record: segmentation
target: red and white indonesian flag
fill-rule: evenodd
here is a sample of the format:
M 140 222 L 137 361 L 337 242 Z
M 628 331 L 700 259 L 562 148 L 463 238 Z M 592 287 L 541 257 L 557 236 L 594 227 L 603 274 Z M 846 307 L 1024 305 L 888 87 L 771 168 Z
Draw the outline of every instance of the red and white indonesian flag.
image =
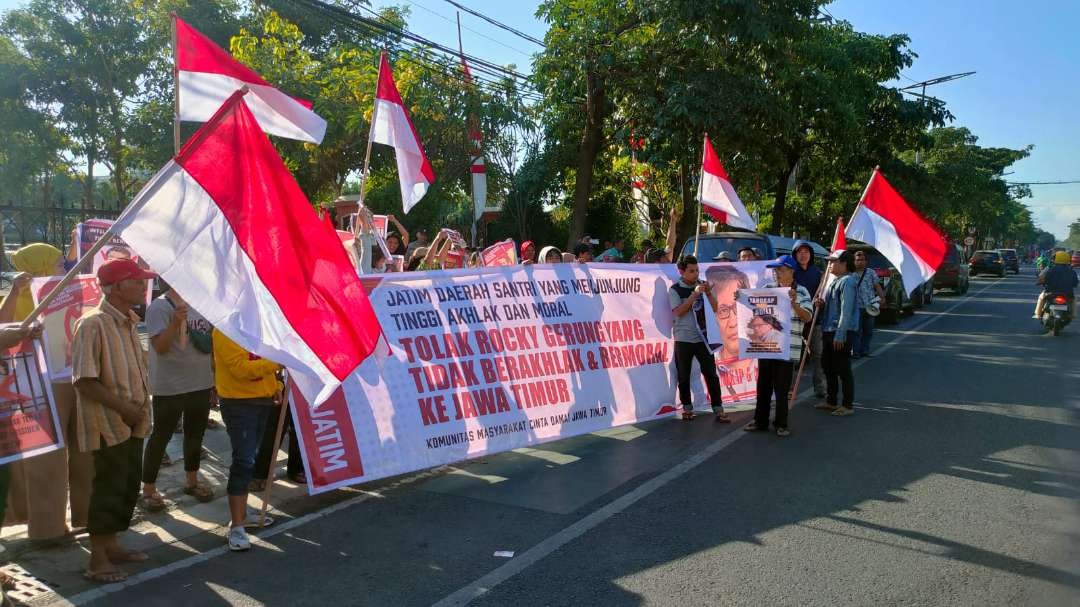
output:
M 174 16 L 176 43 L 176 66 L 179 83 L 179 119 L 185 121 L 204 122 L 210 119 L 226 99 L 245 84 L 251 92 L 244 101 L 262 129 L 268 134 L 319 144 L 323 139 L 327 124 L 322 118 L 312 111 L 310 102 L 293 98 L 273 87 L 258 74 L 237 60 L 200 32 L 179 18 Z
M 148 183 L 117 221 L 117 233 L 202 316 L 245 349 L 311 378 L 304 396 L 319 405 L 372 351 L 382 333 L 370 303 L 341 243 L 316 214 L 246 104 L 244 92 L 238 91 Z
M 830 251 L 845 250 L 847 249 L 845 226 L 842 217 L 838 217 L 837 220 L 833 239 Z
M 701 177 L 699 184 L 698 197 L 706 212 L 716 221 L 735 227 L 756 230 L 756 223 L 745 208 L 733 187 L 728 176 L 715 152 L 707 136 L 704 141 L 704 150 Z
M 421 200 L 435 179 L 433 169 L 426 156 L 419 138 L 407 112 L 393 79 L 393 75 L 385 53 L 381 57 L 381 62 L 371 130 L 371 141 L 394 147 L 399 176 L 403 209 L 406 213 Z
M 482 143 L 483 137 L 476 116 L 470 113 L 468 120 L 468 136 L 473 150 L 470 160 L 470 169 L 472 181 L 472 193 L 474 204 L 474 222 L 479 220 L 483 215 L 486 209 L 487 180 L 485 160 L 482 151 Z M 463 54 L 461 60 L 464 78 L 467 84 L 472 85 L 473 81 L 471 73 Z
M 945 240 L 937 228 L 904 200 L 900 195 L 886 180 L 876 168 L 860 202 L 847 226 L 847 236 L 874 246 L 900 271 L 905 289 L 909 294 L 932 277 L 944 259 L 946 252 Z

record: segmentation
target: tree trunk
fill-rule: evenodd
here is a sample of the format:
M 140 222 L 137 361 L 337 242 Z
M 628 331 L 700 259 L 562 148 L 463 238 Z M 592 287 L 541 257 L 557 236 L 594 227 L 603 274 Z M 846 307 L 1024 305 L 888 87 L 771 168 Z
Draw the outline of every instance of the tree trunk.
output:
M 571 224 L 566 250 L 571 251 L 583 235 L 591 194 L 595 161 L 603 142 L 603 123 L 605 116 L 606 99 L 603 80 L 594 74 L 587 74 L 586 115 L 586 122 L 580 145 L 576 172 Z
M 793 174 L 797 167 L 799 158 L 798 155 L 789 155 L 787 161 L 787 165 L 785 169 L 779 177 L 776 189 L 771 221 L 771 232 L 775 234 L 783 234 L 783 224 L 786 204 L 786 200 L 789 189 L 789 183 Z
M 84 185 L 84 193 L 83 208 L 84 210 L 93 208 L 94 174 L 94 165 L 96 161 L 96 154 L 92 139 L 87 146 L 87 162 L 86 181 Z
M 677 261 L 685 247 L 685 243 L 694 238 L 700 229 L 697 204 L 699 204 L 694 198 L 690 183 L 691 168 L 688 164 L 684 163 L 680 166 L 679 175 L 680 194 L 682 202 L 682 214 L 679 222 L 677 244 L 671 255 L 673 261 Z

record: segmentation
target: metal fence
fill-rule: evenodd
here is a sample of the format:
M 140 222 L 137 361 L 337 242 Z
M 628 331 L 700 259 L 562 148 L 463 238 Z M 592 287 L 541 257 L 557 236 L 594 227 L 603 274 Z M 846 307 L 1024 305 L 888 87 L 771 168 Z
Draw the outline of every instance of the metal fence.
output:
M 11 266 L 6 254 L 23 245 L 36 242 L 45 242 L 63 250 L 70 244 L 72 231 L 77 224 L 87 219 L 95 218 L 114 219 L 118 216 L 118 211 L 113 208 L 106 208 L 105 201 L 98 201 L 94 208 L 45 207 L 7 202 L 0 205 L 0 243 L 5 253 L 0 259 L 0 271 L 11 271 Z

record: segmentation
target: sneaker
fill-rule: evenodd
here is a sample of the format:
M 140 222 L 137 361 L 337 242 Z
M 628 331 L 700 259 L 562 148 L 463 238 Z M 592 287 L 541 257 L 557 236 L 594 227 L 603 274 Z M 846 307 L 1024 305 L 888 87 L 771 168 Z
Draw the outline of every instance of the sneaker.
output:
M 246 531 L 243 526 L 231 527 L 231 528 L 228 534 L 228 546 L 231 551 L 247 551 L 252 547 Z
M 849 408 L 847 407 L 837 407 L 832 413 L 832 415 L 840 417 L 853 415 L 855 411 L 853 407 Z
M 274 519 L 268 515 L 264 517 L 261 516 L 260 511 L 249 511 L 247 517 L 243 523 L 243 528 L 249 528 L 256 529 L 270 526 L 274 523 Z

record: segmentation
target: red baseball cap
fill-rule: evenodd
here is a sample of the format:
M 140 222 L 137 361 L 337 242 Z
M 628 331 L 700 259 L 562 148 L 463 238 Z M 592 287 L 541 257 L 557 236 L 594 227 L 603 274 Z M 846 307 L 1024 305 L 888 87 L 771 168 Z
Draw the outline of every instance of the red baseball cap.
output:
M 100 266 L 97 272 L 97 276 L 99 283 L 103 286 L 113 285 L 124 280 L 134 279 L 141 280 L 156 278 L 156 274 L 143 269 L 134 261 L 129 259 L 114 259 L 107 262 Z

